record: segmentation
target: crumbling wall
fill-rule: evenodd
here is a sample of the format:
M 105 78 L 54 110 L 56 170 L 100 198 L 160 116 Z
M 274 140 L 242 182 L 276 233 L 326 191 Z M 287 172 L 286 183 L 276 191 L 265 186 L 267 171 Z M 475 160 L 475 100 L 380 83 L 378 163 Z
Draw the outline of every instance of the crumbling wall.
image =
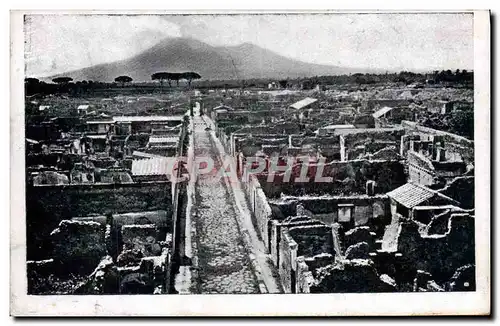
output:
M 461 214 L 452 214 L 449 220 L 448 233 L 441 235 L 420 235 L 418 224 L 414 221 L 409 220 L 402 223 L 398 238 L 397 250 L 403 255 L 402 257 L 408 273 L 412 273 L 419 269 L 426 271 L 431 273 L 437 282 L 443 282 L 448 280 L 452 276 L 456 269 L 462 266 L 475 263 L 474 217 L 463 213 Z
M 314 279 L 312 273 L 309 269 L 308 265 L 304 262 L 304 257 L 298 257 L 297 260 L 297 272 L 296 293 L 310 293 L 310 287 L 312 283 L 313 285 Z
M 272 217 L 272 211 L 268 203 L 265 195 L 261 188 L 255 188 L 255 210 L 254 212 L 257 223 L 258 228 L 263 241 L 267 248 L 269 247 L 269 222 Z
M 453 180 L 444 188 L 437 191 L 459 202 L 461 208 L 468 209 L 474 208 L 475 204 L 475 187 L 474 176 L 466 176 L 462 177 L 458 177 Z
M 332 227 L 324 225 L 305 225 L 301 226 L 295 226 L 288 228 L 288 234 L 290 235 L 297 245 L 297 255 L 299 256 L 312 257 L 322 253 L 328 253 L 334 255 L 335 253 L 333 242 Z
M 329 265 L 334 263 L 335 259 L 331 254 L 324 253 L 313 257 L 305 257 L 301 256 L 297 257 L 296 286 L 296 293 L 310 293 L 310 288 L 313 283 L 314 285 L 317 270 L 321 268 Z
M 452 291 L 476 291 L 475 265 L 471 264 L 468 264 L 457 269 L 447 285 L 447 290 Z
M 142 224 L 154 224 L 158 227 L 169 227 L 171 226 L 168 220 L 167 211 L 163 210 L 158 210 L 154 211 L 147 211 L 132 213 L 112 214 L 113 221 L 113 225 L 118 226 L 128 225 L 133 224 L 141 225 Z M 107 217 L 103 215 L 98 216 L 76 217 L 71 220 L 92 221 L 97 222 L 101 224 L 107 224 Z
M 144 256 L 158 256 L 161 252 L 161 248 L 158 242 L 158 230 L 154 224 L 147 224 L 143 225 L 124 225 L 121 230 L 122 236 L 122 240 L 124 245 L 127 249 L 136 250 L 140 251 Z
M 245 191 L 248 199 L 250 203 L 251 210 L 254 215 L 256 222 L 256 226 L 267 249 L 269 250 L 269 242 L 270 222 L 273 215 L 272 210 L 268 202 L 265 194 L 261 188 L 258 179 L 253 175 L 248 175 L 247 181 L 243 182 L 243 188 Z
M 384 195 L 376 195 L 372 196 L 364 195 L 356 196 L 340 196 L 318 197 L 300 197 L 286 196 L 279 200 L 272 200 L 271 204 L 275 211 L 279 209 L 279 214 L 274 215 L 292 216 L 296 214 L 297 206 L 299 204 L 312 213 L 315 219 L 319 220 L 326 224 L 330 225 L 338 221 L 338 215 L 339 205 L 346 204 L 352 204 L 353 208 L 351 218 L 356 226 L 376 223 L 375 221 L 382 220 L 390 214 L 390 201 L 388 196 Z
M 282 193 L 293 196 L 299 196 L 307 194 L 312 195 L 341 195 L 364 194 L 366 191 L 366 182 L 372 180 L 376 182 L 376 193 L 386 193 L 406 183 L 405 167 L 401 161 L 378 161 L 356 160 L 355 161 L 337 162 L 332 162 L 324 165 L 321 177 L 332 177 L 332 182 L 316 182 L 315 179 L 317 166 L 313 165 L 309 166 L 308 172 L 309 182 L 297 182 L 300 172 L 300 165 L 296 165 L 293 169 L 289 180 L 284 179 L 284 173 L 277 173 L 273 176 L 272 181 L 268 181 L 268 174 L 264 173 L 256 174 L 262 188 L 268 198 L 278 198 Z
M 145 257 L 141 259 L 133 266 L 117 267 L 110 256 L 104 257 L 95 269 L 86 279 L 73 289 L 73 294 L 91 294 L 95 295 L 110 294 L 162 294 L 167 293 L 166 280 L 166 273 L 169 262 L 169 251 L 165 248 L 159 256 Z
M 280 261 L 278 267 L 278 269 L 280 280 L 284 293 L 295 293 L 296 275 L 297 244 L 291 237 L 288 233 L 287 229 L 283 228 L 282 231 L 281 238 L 279 246 L 279 251 Z
M 365 226 L 357 227 L 346 232 L 345 233 L 343 239 L 343 244 L 346 249 L 351 246 L 355 245 L 364 241 L 368 246 L 370 250 L 374 250 L 375 240 L 375 233 L 371 231 L 369 227 Z
M 464 137 L 459 136 L 455 134 L 450 133 L 422 126 L 410 121 L 402 121 L 401 125 L 410 133 L 414 133 L 419 134 L 426 136 L 430 135 L 437 136 L 441 137 L 444 143 L 444 147 L 448 153 L 448 151 L 458 153 L 462 158 L 466 164 L 474 164 L 474 142 Z
M 270 244 L 269 251 L 271 255 L 271 259 L 276 266 L 279 266 L 280 262 L 279 263 L 280 251 L 279 245 L 281 244 L 281 239 L 282 229 L 294 226 L 313 225 L 318 225 L 318 221 L 307 219 L 305 220 L 290 222 L 281 222 L 276 220 L 272 220 L 270 226 Z
M 385 292 L 396 292 L 396 288 L 394 283 L 390 277 L 379 275 L 375 269 L 372 260 L 353 259 L 326 266 L 318 269 L 315 281 L 310 287 L 310 293 L 362 293 Z
M 376 144 L 377 142 L 381 143 L 385 142 L 389 143 L 393 142 L 397 146 L 399 151 L 399 143 L 401 136 L 405 134 L 405 130 L 401 128 L 402 129 L 383 130 L 385 129 L 370 129 L 366 132 L 358 132 L 344 135 L 345 143 L 346 148 L 351 149 L 358 145 L 366 145 L 371 143 Z M 380 148 L 376 149 L 374 150 L 369 150 L 369 152 L 374 152 L 379 150 Z

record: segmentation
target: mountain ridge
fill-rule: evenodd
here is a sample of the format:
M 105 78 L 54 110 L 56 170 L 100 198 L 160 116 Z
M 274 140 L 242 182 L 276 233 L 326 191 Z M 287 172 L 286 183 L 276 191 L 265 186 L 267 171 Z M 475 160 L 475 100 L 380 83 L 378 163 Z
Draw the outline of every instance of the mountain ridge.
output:
M 121 75 L 128 75 L 136 81 L 150 81 L 153 73 L 161 71 L 177 72 L 194 71 L 200 74 L 203 79 L 220 80 L 264 78 L 291 78 L 346 74 L 366 71 L 366 69 L 358 69 L 309 63 L 285 57 L 270 50 L 262 48 L 251 43 L 244 43 L 233 46 L 212 46 L 201 41 L 190 38 L 165 38 L 150 48 L 130 58 L 108 63 L 104 63 L 80 69 L 57 74 L 50 77 L 70 76 L 75 80 L 91 80 L 108 82 Z

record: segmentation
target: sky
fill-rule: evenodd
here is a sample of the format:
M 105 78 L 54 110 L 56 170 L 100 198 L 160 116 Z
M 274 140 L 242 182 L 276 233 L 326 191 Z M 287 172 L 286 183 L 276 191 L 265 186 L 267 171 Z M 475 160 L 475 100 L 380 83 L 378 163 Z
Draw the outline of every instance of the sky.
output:
M 429 71 L 441 69 L 473 69 L 473 14 L 417 14 L 350 14 L 220 15 L 31 15 L 25 17 L 25 67 L 27 76 L 42 77 L 103 63 L 129 58 L 153 46 L 165 37 L 190 37 L 215 46 L 229 46 L 244 43 L 252 43 L 290 58 L 306 62 L 356 68 L 371 68 L 393 71 L 407 70 L 412 71 Z

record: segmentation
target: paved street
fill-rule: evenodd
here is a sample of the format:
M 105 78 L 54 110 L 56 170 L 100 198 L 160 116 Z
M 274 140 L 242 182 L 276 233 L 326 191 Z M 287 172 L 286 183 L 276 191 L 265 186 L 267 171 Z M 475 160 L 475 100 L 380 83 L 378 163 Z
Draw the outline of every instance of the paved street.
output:
M 257 280 L 253 269 L 238 226 L 235 205 L 233 197 L 228 191 L 223 179 L 215 180 L 215 174 L 200 175 L 196 185 L 196 200 L 197 213 L 193 220 L 197 236 L 196 243 L 198 259 L 198 289 L 202 294 L 213 293 L 240 293 L 245 294 L 260 293 Z M 194 139 L 194 151 L 195 157 L 210 157 L 215 163 L 214 167 L 217 171 L 220 167 L 216 149 L 210 139 L 210 133 L 204 129 L 208 126 L 197 115 L 194 119 L 195 130 Z

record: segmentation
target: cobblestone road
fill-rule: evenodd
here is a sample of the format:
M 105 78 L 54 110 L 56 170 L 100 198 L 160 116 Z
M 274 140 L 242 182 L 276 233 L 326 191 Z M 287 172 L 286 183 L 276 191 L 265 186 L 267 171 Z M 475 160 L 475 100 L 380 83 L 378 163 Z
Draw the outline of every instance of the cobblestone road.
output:
M 198 275 L 199 279 L 198 290 L 202 293 L 260 293 L 257 280 L 253 270 L 238 227 L 234 198 L 228 191 L 223 179 L 214 182 L 215 175 L 206 174 L 200 175 L 196 185 L 196 201 L 197 215 L 194 219 L 197 237 L 196 241 L 198 260 Z M 194 151 L 195 157 L 210 157 L 215 163 L 214 169 L 219 169 L 220 163 L 217 157 L 217 152 L 212 143 L 209 132 L 204 129 L 208 126 L 200 117 L 195 117 Z

